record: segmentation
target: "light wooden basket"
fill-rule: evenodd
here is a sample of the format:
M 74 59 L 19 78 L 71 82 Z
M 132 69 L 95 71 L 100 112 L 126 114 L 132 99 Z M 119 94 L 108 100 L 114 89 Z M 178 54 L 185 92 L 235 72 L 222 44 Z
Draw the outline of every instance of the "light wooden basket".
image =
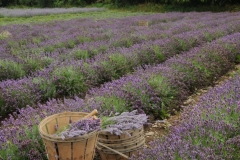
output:
M 140 150 L 141 150 L 145 143 L 144 131 L 142 127 L 141 129 L 137 130 L 133 130 L 125 131 L 129 133 L 128 134 L 124 133 L 119 136 L 111 134 L 107 132 L 102 131 L 100 132 L 98 137 L 97 148 L 102 160 L 126 160 L 130 158 L 133 154 L 137 155 Z
M 61 136 L 60 138 L 52 135 L 56 133 L 55 126 L 57 123 L 58 127 L 59 128 L 64 127 L 71 123 L 71 122 L 75 122 L 82 118 L 87 118 L 85 117 L 89 115 L 88 113 L 78 112 L 63 112 L 65 113 L 56 114 L 48 117 L 41 121 L 38 127 L 39 131 L 40 134 L 44 143 L 47 154 L 49 160 L 93 160 L 95 153 L 95 149 L 97 140 L 98 132 L 94 131 L 88 134 L 78 137 L 73 138 L 69 138 L 62 140 Z

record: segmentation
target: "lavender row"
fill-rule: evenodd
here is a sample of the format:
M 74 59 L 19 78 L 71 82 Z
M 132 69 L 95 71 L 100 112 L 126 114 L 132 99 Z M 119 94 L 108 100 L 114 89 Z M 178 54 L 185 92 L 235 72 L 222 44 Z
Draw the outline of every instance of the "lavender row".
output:
M 12 63 L 1 62 L 4 69 L 0 79 L 13 78 L 15 79 L 27 75 L 33 71 L 40 70 L 47 66 L 57 59 L 63 60 L 68 59 L 83 59 L 91 57 L 101 52 L 109 52 L 116 51 L 115 47 L 128 47 L 137 43 L 138 44 L 146 42 L 150 40 L 154 40 L 179 33 L 194 29 L 211 26 L 211 27 L 237 20 L 237 15 L 232 15 L 227 17 L 222 15 L 210 16 L 207 18 L 203 18 L 193 15 L 179 23 L 177 19 L 181 19 L 184 17 L 181 14 L 177 16 L 173 14 L 171 18 L 170 15 L 161 16 L 157 15 L 148 17 L 150 21 L 154 21 L 154 24 L 148 28 L 142 28 L 136 27 L 136 23 L 140 16 L 129 19 L 113 20 L 104 20 L 96 22 L 92 20 L 73 20 L 65 23 L 57 22 L 53 24 L 49 23 L 43 25 L 33 26 L 9 26 L 8 29 L 12 33 L 12 37 L 7 39 L 2 42 L 1 50 L 6 54 L 10 55 L 8 59 Z M 168 18 L 177 22 L 159 23 L 155 22 L 166 20 Z M 22 63 L 13 60 L 16 58 L 21 60 Z M 11 58 L 13 56 L 15 57 L 12 61 Z M 5 30 L 4 26 L 1 30 Z M 220 23 L 218 18 L 221 18 Z M 69 28 L 69 25 L 74 26 Z M 112 48 L 110 50 L 106 48 Z
M 121 112 L 128 110 L 138 109 L 139 111 L 143 110 L 149 113 L 154 110 L 164 116 L 163 111 L 163 103 L 166 109 L 171 107 L 171 103 L 180 104 L 179 100 L 187 97 L 192 87 L 201 87 L 201 85 L 206 85 L 225 72 L 233 65 L 236 55 L 239 54 L 240 44 L 240 32 L 217 40 L 211 43 L 198 48 L 195 48 L 188 52 L 170 59 L 163 64 L 158 65 L 154 67 L 146 66 L 146 70 L 139 69 L 135 74 L 121 78 L 110 83 L 107 83 L 100 88 L 92 89 L 89 94 L 84 100 L 77 97 L 73 99 L 64 99 L 64 102 L 53 99 L 44 104 L 38 104 L 37 108 L 28 107 L 19 110 L 19 114 L 13 113 L 9 118 L 2 122 L 2 127 L 0 131 L 0 147 L 1 145 L 0 155 L 4 158 L 13 159 L 17 157 L 25 159 L 46 159 L 42 142 L 37 130 L 37 126 L 40 120 L 47 116 L 67 110 L 72 111 L 77 111 L 90 112 L 93 108 L 97 108 L 101 115 L 108 115 L 110 111 Z M 231 88 L 227 85 L 226 89 L 230 89 L 232 94 L 240 93 L 237 89 L 240 89 L 240 78 L 238 78 L 238 85 L 234 84 Z M 208 106 L 210 107 L 209 103 L 218 104 L 218 99 L 209 98 L 205 103 L 204 98 L 202 103 L 204 107 Z M 156 150 L 151 151 L 147 150 L 143 156 L 143 160 L 147 155 L 154 156 Z M 175 140 L 170 142 L 164 142 L 164 145 L 178 143 L 180 149 L 183 144 Z M 162 142 L 155 142 L 157 148 L 164 149 L 161 145 Z M 231 114 L 238 115 L 240 114 L 234 110 L 228 110 Z M 190 131 L 186 128 L 177 132 L 178 137 L 181 132 Z M 167 104 L 164 98 L 168 98 L 169 103 Z M 228 142 L 236 143 L 234 141 L 237 137 Z M 185 149 L 188 149 L 189 144 L 187 142 Z M 229 103 L 233 104 L 230 98 Z M 165 152 L 156 152 L 160 154 Z M 236 98 L 239 99 L 239 94 Z M 222 101 L 225 102 L 225 97 Z M 148 152 L 154 155 L 147 154 Z M 193 133 L 193 140 L 195 134 Z M 234 131 L 239 131 L 239 129 Z
M 116 20 L 117 19 L 112 19 L 97 21 L 83 19 L 79 20 L 73 20 L 65 22 L 48 23 L 41 25 L 34 26 L 18 25 L 9 26 L 1 28 L 1 30 L 9 30 L 14 36 L 14 40 L 18 42 L 18 45 L 22 46 L 26 46 L 28 48 L 28 44 L 37 44 L 38 48 L 46 45 L 47 44 L 50 46 L 58 44 L 58 42 L 66 42 L 65 40 L 70 38 L 67 37 L 75 38 L 79 36 L 78 38 L 82 38 L 91 39 L 91 41 L 95 39 L 99 39 L 99 35 L 106 38 L 106 35 L 112 36 L 116 35 L 119 37 L 123 32 L 125 36 L 129 34 L 133 29 L 137 29 L 136 27 L 138 19 L 147 18 L 151 23 L 155 23 L 148 28 L 156 28 L 160 29 L 165 30 L 171 27 L 172 23 L 161 23 L 164 21 L 173 21 L 180 20 L 186 16 L 184 20 L 185 24 L 189 22 L 187 21 L 195 18 L 195 21 L 192 22 L 197 24 L 198 20 L 202 21 L 218 19 L 223 19 L 236 17 L 239 15 L 227 14 L 213 16 L 210 14 L 206 14 L 206 17 L 203 18 L 204 15 L 200 14 L 177 14 L 170 13 L 172 14 L 157 15 L 147 16 L 138 16 L 126 19 Z M 200 21 L 199 26 L 204 25 Z M 141 35 L 145 33 L 142 31 Z M 8 45 L 12 43 L 7 42 Z M 14 42 L 13 46 L 17 44 Z M 128 26 L 127 28 L 122 26 Z M 85 31 L 79 31 L 79 29 Z M 31 49 L 33 46 L 29 46 Z M 145 36 L 149 34 L 148 32 Z M 61 33 L 61 36 L 58 35 Z M 108 31 L 112 31 L 112 33 Z
M 36 26 L 15 26 L 7 28 L 12 34 L 11 38 L 9 38 L 3 41 L 1 49 L 7 54 L 13 55 L 17 58 L 22 60 L 24 62 L 22 63 L 11 61 L 12 63 L 2 62 L 1 67 L 3 65 L 4 71 L 1 75 L 1 79 L 21 77 L 28 74 L 33 71 L 43 68 L 48 65 L 54 60 L 58 59 L 87 58 L 105 50 L 110 47 L 114 47 L 123 45 L 128 46 L 132 43 L 136 43 L 148 39 L 151 35 L 155 37 L 156 30 L 153 32 L 146 32 L 147 34 L 139 36 L 136 35 L 131 38 L 129 36 L 131 32 L 138 32 L 139 29 L 135 27 L 129 27 L 127 28 L 120 25 L 126 25 L 126 23 L 119 23 L 119 21 L 114 21 L 114 25 L 109 25 L 110 22 L 101 21 L 97 23 L 92 20 L 71 20 L 73 21 L 62 23 L 60 22 L 52 24 L 47 24 Z M 165 23 L 164 27 L 155 25 L 151 26 L 160 29 L 165 30 L 173 24 Z M 180 18 L 178 15 L 174 20 Z M 180 31 L 179 27 L 174 27 Z M 69 28 L 70 23 L 73 27 Z M 175 33 L 174 28 L 172 33 Z M 136 24 L 129 24 L 134 26 Z M 80 31 L 84 30 L 84 32 Z
M 65 53 L 69 53 L 73 56 L 71 58 L 85 58 L 92 55 L 96 54 L 101 51 L 103 51 L 112 44 L 113 45 L 124 45 L 124 39 L 128 39 L 126 37 L 132 29 L 128 28 L 112 26 L 111 28 L 107 28 L 106 22 L 102 21 L 97 23 L 92 20 L 74 20 L 63 23 L 59 22 L 53 25 L 48 23 L 43 25 L 33 26 L 24 26 L 20 25 L 16 26 L 11 26 L 7 28 L 10 32 L 10 36 L 0 43 L 1 47 L 1 59 L 6 60 L 10 61 L 12 56 L 22 60 L 21 64 L 17 61 L 12 60 L 10 64 L 6 64 L 3 61 L 1 65 L 5 70 L 5 75 L 3 72 L 1 75 L 1 80 L 8 78 L 18 78 L 28 74 L 32 71 L 36 71 L 37 70 L 45 67 L 58 57 L 65 59 L 65 57 L 69 58 Z M 13 73 L 10 68 L 15 68 L 11 66 L 17 66 L 18 69 L 12 70 L 17 73 Z M 2 55 L 3 54 L 10 55 L 5 59 L 6 56 Z M 74 27 L 69 28 L 69 24 Z M 73 50 L 75 46 L 78 48 Z M 110 37 L 113 40 L 109 41 Z M 138 38 L 138 42 L 141 38 Z
M 91 89 L 85 99 L 87 108 L 96 108 L 106 115 L 110 114 L 110 111 L 117 112 L 122 112 L 126 110 L 130 110 L 137 109 L 141 112 L 151 113 L 157 117 L 163 118 L 174 109 L 181 104 L 184 99 L 197 88 L 212 84 L 215 79 L 223 74 L 234 66 L 237 56 L 239 56 L 240 44 L 240 33 L 236 33 L 216 40 L 208 44 L 206 44 L 200 47 L 196 47 L 185 53 L 172 57 L 162 64 L 154 66 L 145 66 L 145 69 L 140 68 L 133 74 L 108 83 L 103 84 L 100 88 Z
M 3 44 L 7 44 L 13 47 L 25 47 L 30 49 L 50 46 L 54 46 L 60 43 L 67 43 L 68 40 L 78 40 L 83 43 L 85 39 L 87 41 L 92 41 L 109 38 L 116 35 L 120 36 L 124 35 L 125 37 L 129 32 L 131 27 L 122 27 L 127 24 L 132 27 L 136 26 L 137 22 L 139 18 L 144 16 L 139 16 L 128 19 L 122 19 L 118 20 L 116 19 L 112 19 L 96 21 L 92 19 L 80 19 L 68 21 L 62 21 L 51 23 L 43 23 L 45 24 L 30 26 L 32 25 L 14 25 L 1 28 L 2 31 L 7 30 L 13 35 L 12 39 L 6 39 L 9 41 L 3 41 Z M 156 16 L 158 15 L 148 17 L 150 20 L 159 21 L 171 19 L 176 20 L 184 17 L 176 14 L 171 14 L 167 15 Z M 14 49 L 12 52 L 15 53 Z
M 240 159 L 239 149 L 240 143 L 240 100 L 240 74 L 229 80 L 224 84 L 213 89 L 201 97 L 197 105 L 195 105 L 192 111 L 185 110 L 183 113 L 182 122 L 181 124 L 171 129 L 171 133 L 165 138 L 156 140 L 150 143 L 151 148 L 143 150 L 142 154 L 138 157 L 132 157 L 132 160 L 159 160 L 196 159 L 212 159 L 216 160 L 225 159 Z
M 26 77 L 17 81 L 13 80 L 7 80 L 0 83 L 0 88 L 1 92 L 0 99 L 0 103 L 2 114 L 13 111 L 17 108 L 25 107 L 27 104 L 32 105 L 39 101 L 44 101 L 49 98 L 66 95 L 70 96 L 77 94 L 83 97 L 88 89 L 94 86 L 101 84 L 114 78 L 118 78 L 124 74 L 132 72 L 135 67 L 146 64 L 159 63 L 176 54 L 189 49 L 194 46 L 202 44 L 216 38 L 239 30 L 239 21 L 238 21 L 221 26 L 218 30 L 204 29 L 198 31 L 188 32 L 172 37 L 172 39 L 161 41 L 154 41 L 152 48 L 146 48 L 147 45 L 138 46 L 131 52 L 125 52 L 123 49 L 122 53 L 110 54 L 102 55 L 99 59 L 87 61 L 66 61 L 60 64 L 54 64 L 43 71 L 38 73 L 35 77 Z

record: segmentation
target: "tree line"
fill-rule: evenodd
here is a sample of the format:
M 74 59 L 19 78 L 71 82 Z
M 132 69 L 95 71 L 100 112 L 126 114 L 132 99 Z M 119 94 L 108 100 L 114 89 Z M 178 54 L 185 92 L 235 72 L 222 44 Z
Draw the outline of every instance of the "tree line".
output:
M 15 6 L 19 6 L 40 7 L 54 7 L 75 6 L 85 6 L 94 3 L 98 2 L 112 4 L 118 7 L 122 7 L 130 5 L 135 5 L 145 3 L 154 3 L 158 4 L 175 5 L 187 5 L 192 6 L 201 5 L 222 6 L 229 4 L 229 5 L 238 4 L 240 3 L 239 0 L 0 0 L 0 7 Z
M 231 5 L 240 3 L 239 2 L 239 0 L 104 0 L 107 1 L 111 1 L 111 3 L 113 3 L 117 5 L 123 5 L 121 6 L 128 5 L 134 5 L 142 3 L 155 3 L 159 4 L 176 5 L 188 5 L 192 6 L 197 5 L 210 5 L 219 6 L 223 6 L 227 4 L 231 4 Z

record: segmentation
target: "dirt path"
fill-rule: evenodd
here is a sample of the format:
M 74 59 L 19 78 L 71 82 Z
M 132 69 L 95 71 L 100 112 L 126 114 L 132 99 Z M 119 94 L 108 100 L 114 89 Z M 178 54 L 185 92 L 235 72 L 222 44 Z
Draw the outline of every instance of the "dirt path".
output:
M 151 125 L 145 127 L 145 131 L 146 145 L 148 146 L 150 142 L 157 138 L 162 137 L 168 134 L 171 129 L 172 126 L 176 126 L 180 124 L 182 119 L 181 114 L 183 113 L 180 111 L 178 112 L 176 112 L 176 114 L 169 117 L 168 119 L 162 120 L 153 121 Z M 182 103 L 184 104 L 180 107 L 183 108 L 185 108 L 187 112 L 192 110 L 194 106 L 195 105 L 196 105 L 200 97 L 207 92 L 213 88 L 222 84 L 227 80 L 229 79 L 231 75 L 232 75 L 237 72 L 236 71 L 240 69 L 240 64 L 238 64 L 231 70 L 224 75 L 219 78 L 214 84 L 213 86 L 208 87 L 198 90 L 193 94 L 190 96 L 189 96 L 187 100 Z

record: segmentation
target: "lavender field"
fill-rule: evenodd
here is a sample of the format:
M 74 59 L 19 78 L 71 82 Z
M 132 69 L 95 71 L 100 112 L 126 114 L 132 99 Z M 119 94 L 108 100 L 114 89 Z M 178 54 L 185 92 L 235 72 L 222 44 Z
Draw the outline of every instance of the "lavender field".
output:
M 159 119 L 163 119 L 170 115 L 173 110 L 178 110 L 183 101 L 197 89 L 211 85 L 221 76 L 233 68 L 235 64 L 239 62 L 240 52 L 240 13 L 215 13 L 205 12 L 199 13 L 195 12 L 185 13 L 171 12 L 173 13 L 145 15 L 122 18 L 109 18 L 100 20 L 90 19 L 76 19 L 65 21 L 58 21 L 28 25 L 12 25 L 0 26 L 0 115 L 5 116 L 9 114 L 9 118 L 5 118 L 0 129 L 0 156 L 4 159 L 46 159 L 43 143 L 38 133 L 37 126 L 44 117 L 65 111 L 80 111 L 89 112 L 94 109 L 98 109 L 100 117 L 122 112 L 136 110 L 140 113 L 150 114 Z M 239 76 L 236 76 L 225 85 L 212 91 L 202 98 L 199 104 L 179 127 L 174 129 L 173 133 L 163 140 L 157 140 L 152 143 L 155 148 L 145 149 L 142 157 L 135 158 L 150 159 L 203 159 L 207 157 L 219 159 L 239 159 L 239 143 L 239 104 L 237 100 Z M 148 27 L 139 26 L 139 20 L 148 20 Z M 211 135 L 210 140 L 207 134 Z

